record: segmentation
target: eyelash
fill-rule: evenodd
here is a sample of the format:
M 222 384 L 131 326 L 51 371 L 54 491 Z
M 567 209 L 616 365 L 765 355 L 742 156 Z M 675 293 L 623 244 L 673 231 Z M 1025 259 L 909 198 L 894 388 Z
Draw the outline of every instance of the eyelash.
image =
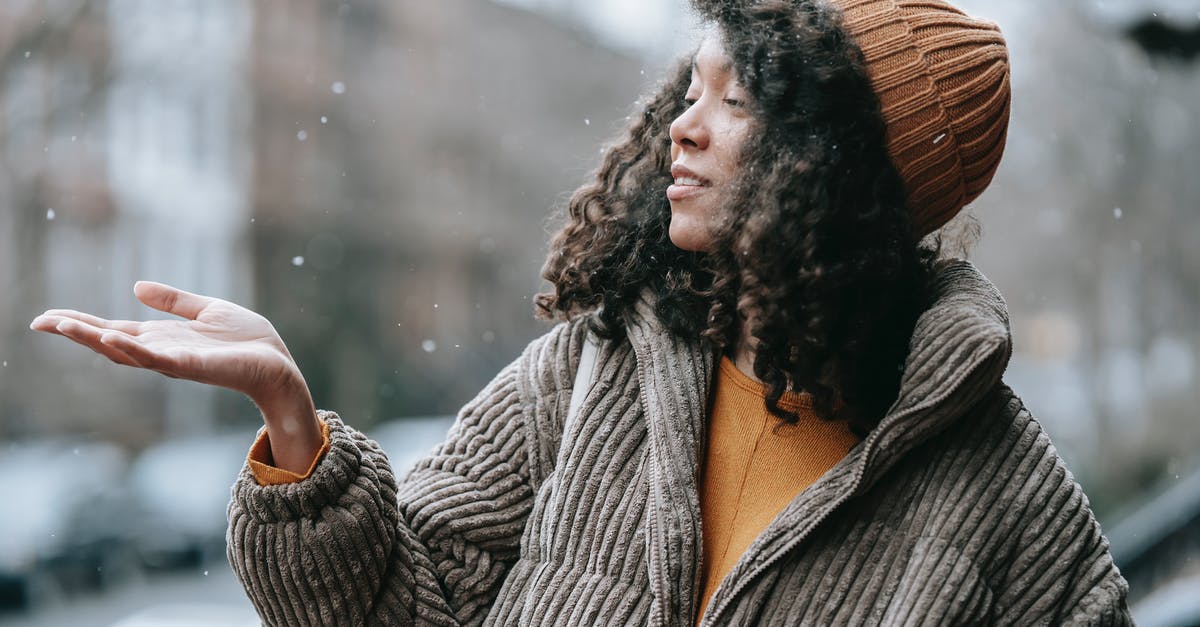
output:
M 740 100 L 728 98 L 721 101 L 730 106 L 736 107 L 740 107 L 744 106 L 745 102 Z M 690 107 L 696 103 L 696 99 L 691 98 L 686 98 L 683 100 L 685 107 Z

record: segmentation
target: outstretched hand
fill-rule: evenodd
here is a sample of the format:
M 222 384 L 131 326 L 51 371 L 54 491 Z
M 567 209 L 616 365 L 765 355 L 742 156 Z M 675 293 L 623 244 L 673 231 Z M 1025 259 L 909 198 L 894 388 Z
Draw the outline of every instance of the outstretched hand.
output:
M 227 301 L 195 294 L 155 282 L 138 282 L 133 289 L 138 300 L 152 308 L 179 316 L 184 319 L 140 321 L 108 320 L 75 310 L 55 309 L 47 311 L 32 322 L 31 329 L 62 335 L 101 354 L 118 364 L 151 370 L 173 378 L 186 379 L 236 390 L 256 400 L 271 398 L 273 391 L 291 384 L 298 372 L 294 360 L 270 322 L 259 314 Z
M 314 438 L 319 439 L 311 395 L 292 356 L 270 322 L 257 313 L 227 301 L 191 293 L 164 284 L 141 281 L 133 286 L 136 298 L 152 308 L 176 315 L 183 319 L 139 321 L 109 320 L 74 310 L 52 309 L 32 320 L 31 329 L 64 336 L 122 365 L 150 370 L 170 377 L 219 386 L 247 394 L 260 408 L 272 436 L 271 445 L 277 465 L 293 470 L 306 468 L 312 457 Z

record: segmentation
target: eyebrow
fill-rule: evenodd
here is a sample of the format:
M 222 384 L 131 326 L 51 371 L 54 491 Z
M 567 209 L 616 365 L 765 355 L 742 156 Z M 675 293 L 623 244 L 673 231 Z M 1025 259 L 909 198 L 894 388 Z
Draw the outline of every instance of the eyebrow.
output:
M 733 68 L 733 64 L 732 59 L 724 63 L 718 68 L 718 72 L 725 73 L 731 73 Z M 696 62 L 696 58 L 697 57 L 693 56 L 691 62 L 691 69 L 699 74 L 699 68 Z

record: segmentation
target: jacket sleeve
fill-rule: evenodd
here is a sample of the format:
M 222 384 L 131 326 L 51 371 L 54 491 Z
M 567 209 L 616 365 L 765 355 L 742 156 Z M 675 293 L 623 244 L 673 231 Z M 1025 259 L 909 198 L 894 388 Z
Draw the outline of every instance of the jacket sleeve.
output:
M 1127 584 L 1111 557 L 1109 544 L 1091 510 L 1086 496 L 1058 455 L 1045 433 L 1038 429 L 1032 445 L 1040 461 L 1024 480 L 1022 514 L 1014 531 L 1016 540 L 1006 573 L 998 590 L 995 617 L 998 624 L 1094 625 L 1133 625 L 1127 602 Z
M 247 464 L 238 475 L 228 509 L 227 558 L 265 625 L 468 624 L 482 622 L 519 550 L 520 539 L 532 504 L 525 407 L 518 388 L 518 360 L 506 368 L 471 402 L 462 409 L 445 442 L 398 484 L 385 455 L 377 443 L 345 424 L 333 412 L 319 412 L 329 427 L 330 447 L 307 479 L 294 483 L 261 486 Z

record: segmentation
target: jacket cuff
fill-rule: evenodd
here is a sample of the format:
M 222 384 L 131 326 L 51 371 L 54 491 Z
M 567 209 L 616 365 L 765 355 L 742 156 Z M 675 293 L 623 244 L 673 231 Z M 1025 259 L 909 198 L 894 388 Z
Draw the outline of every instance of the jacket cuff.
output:
M 377 444 L 347 425 L 333 412 L 318 410 L 318 418 L 329 426 L 330 447 L 327 453 L 319 459 L 309 478 L 300 482 L 260 486 L 248 462 L 244 464 L 232 488 L 232 497 L 228 512 L 231 518 L 235 512 L 247 516 L 256 523 L 272 524 L 316 517 L 328 506 L 338 504 L 350 490 L 362 497 L 361 490 L 366 490 L 368 494 L 376 495 L 387 486 L 394 500 L 395 484 L 384 454 Z
M 322 439 L 322 445 L 304 473 L 300 474 L 275 466 L 271 451 L 268 431 L 265 427 L 261 429 L 248 454 L 247 462 L 255 479 L 260 486 L 276 485 L 298 482 L 308 478 L 329 449 L 331 444 L 329 424 L 324 420 L 318 418 L 321 425 Z

